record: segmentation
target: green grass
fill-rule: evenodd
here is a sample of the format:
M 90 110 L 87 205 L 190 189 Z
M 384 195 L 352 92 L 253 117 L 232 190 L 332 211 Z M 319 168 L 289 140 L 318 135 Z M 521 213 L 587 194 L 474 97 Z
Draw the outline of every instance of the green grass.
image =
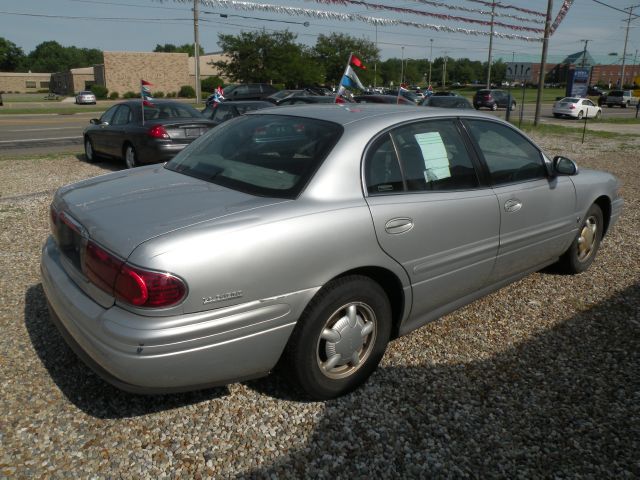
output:
M 523 121 L 520 127 L 520 129 L 528 133 L 533 132 L 544 135 L 582 135 L 584 125 L 582 122 L 574 127 L 551 124 L 539 124 L 536 126 L 531 122 Z M 610 132 L 589 129 L 588 124 L 586 134 L 589 137 L 593 137 L 607 139 L 611 139 L 629 137 L 636 137 L 636 134 L 630 134 Z M 513 124 L 517 126 L 517 122 L 510 122 Z
M 589 120 L 594 122 L 610 124 L 636 124 L 640 125 L 640 118 L 602 118 L 602 117 L 598 120 Z

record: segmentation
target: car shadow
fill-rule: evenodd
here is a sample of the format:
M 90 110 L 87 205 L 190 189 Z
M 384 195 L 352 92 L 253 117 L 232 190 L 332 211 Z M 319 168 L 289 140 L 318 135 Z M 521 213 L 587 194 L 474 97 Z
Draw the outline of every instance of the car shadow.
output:
M 93 164 L 105 170 L 112 171 L 116 171 L 123 170 L 125 167 L 124 163 L 122 160 L 106 158 L 102 158 L 93 162 L 88 162 L 85 153 L 79 153 L 74 156 L 80 161 Z
M 228 394 L 228 389 L 224 387 L 214 388 L 192 392 L 149 396 L 132 394 L 122 391 L 103 380 L 79 359 L 67 344 L 49 318 L 46 298 L 42 285 L 38 284 L 28 288 L 25 297 L 25 325 L 35 351 L 56 385 L 69 400 L 86 414 L 102 419 L 109 419 L 133 417 L 176 408 L 222 397 Z
M 595 478 L 640 478 L 640 422 L 640 315 L 637 307 L 640 303 L 640 284 L 636 284 L 602 303 L 581 311 L 564 322 L 502 352 L 477 361 L 405 367 L 380 367 L 364 386 L 349 395 L 326 403 L 323 415 L 306 443 L 292 448 L 291 453 L 266 466 L 244 473 L 241 478 L 274 478 L 284 473 L 293 478 L 344 478 L 369 478 L 374 471 L 377 478 L 562 478 L 580 476 Z M 279 397 L 279 388 L 271 378 L 247 384 L 259 391 Z

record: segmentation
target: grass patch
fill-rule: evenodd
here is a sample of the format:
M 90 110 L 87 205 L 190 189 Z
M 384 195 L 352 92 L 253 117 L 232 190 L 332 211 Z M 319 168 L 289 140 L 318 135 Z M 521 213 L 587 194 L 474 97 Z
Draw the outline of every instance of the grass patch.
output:
M 533 132 L 544 135 L 582 135 L 584 125 L 582 122 L 574 127 L 551 124 L 540 124 L 534 126 L 533 122 L 529 122 L 523 121 L 520 127 L 520 129 L 528 133 Z M 612 139 L 630 137 L 635 137 L 638 135 L 632 134 L 619 133 L 588 129 L 590 128 L 587 126 L 586 137 L 595 138 Z M 513 124 L 517 126 L 517 122 L 510 122 Z
M 594 122 L 610 124 L 636 124 L 640 125 L 640 118 L 605 118 L 602 117 L 598 120 L 589 120 Z
M 94 112 L 98 118 L 108 107 L 102 106 L 95 106 L 87 108 L 86 107 L 76 106 L 61 107 L 55 106 L 51 107 L 47 106 L 48 107 L 24 107 L 0 109 L 0 115 L 32 114 L 50 114 L 71 115 L 77 113 L 89 113 Z

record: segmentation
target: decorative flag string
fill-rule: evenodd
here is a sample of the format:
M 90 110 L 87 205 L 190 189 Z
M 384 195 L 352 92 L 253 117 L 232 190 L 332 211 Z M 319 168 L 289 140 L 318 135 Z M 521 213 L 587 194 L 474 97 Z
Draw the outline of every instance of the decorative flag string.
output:
M 511 9 L 532 15 L 541 17 L 546 18 L 546 13 L 532 10 L 501 3 L 499 2 L 490 2 L 482 0 L 467 0 L 467 1 L 484 5 L 484 6 L 491 7 L 495 4 L 497 8 L 507 9 Z
M 150 88 L 153 84 L 142 79 L 140 81 L 141 94 L 142 106 L 141 104 L 142 118 L 142 125 L 144 125 L 144 106 L 155 107 L 155 106 L 152 102 L 153 99 L 150 92 Z
M 357 21 L 380 26 L 404 26 L 422 29 L 428 29 L 440 32 L 458 33 L 479 36 L 490 36 L 491 32 L 441 25 L 429 24 L 403 20 L 367 16 L 359 14 L 346 14 L 329 11 L 299 8 L 232 0 L 200 0 L 201 4 L 208 7 L 215 7 L 248 11 L 263 11 L 272 13 L 304 16 L 323 20 L 344 21 Z M 497 32 L 494 31 L 493 36 L 498 38 L 536 42 L 542 41 L 541 36 L 532 37 L 523 35 Z M 515 30 L 525 31 L 527 27 L 511 26 Z M 191 0 L 172 0 L 179 3 L 191 3 Z M 487 21 L 483 25 L 490 26 L 491 22 Z
M 366 67 L 358 57 L 351 53 L 348 60 L 347 65 L 344 71 L 336 97 L 336 103 L 338 103 L 338 99 L 346 95 L 350 89 L 357 88 L 364 91 L 366 89 L 359 79 L 356 73 L 351 66 L 355 66 L 366 71 Z
M 555 20 L 550 29 L 550 35 L 552 35 L 563 20 L 572 5 L 574 0 L 564 0 L 560 10 Z
M 452 10 L 457 10 L 489 16 L 493 14 L 494 17 L 503 17 L 525 22 L 540 23 L 544 23 L 544 19 L 534 19 L 497 11 L 492 12 L 489 10 L 478 9 L 456 5 L 451 5 L 446 3 L 438 2 L 431 0 L 411 0 L 417 3 L 433 6 L 446 8 Z M 496 4 L 496 7 L 499 7 L 503 4 Z
M 398 13 L 438 18 L 442 20 L 447 20 L 458 21 L 468 23 L 485 25 L 491 23 L 484 20 L 482 20 L 423 11 L 404 7 L 394 7 L 381 4 L 372 3 L 360 0 L 306 0 L 324 4 L 329 4 L 346 6 L 351 5 L 361 6 L 370 9 L 392 11 Z M 541 28 L 537 28 L 520 26 L 494 21 L 494 25 L 506 28 L 542 33 L 545 31 Z M 492 12 L 487 12 L 489 16 Z M 433 6 L 440 6 L 445 4 L 443 4 Z M 428 2 L 431 3 L 439 3 L 437 2 Z

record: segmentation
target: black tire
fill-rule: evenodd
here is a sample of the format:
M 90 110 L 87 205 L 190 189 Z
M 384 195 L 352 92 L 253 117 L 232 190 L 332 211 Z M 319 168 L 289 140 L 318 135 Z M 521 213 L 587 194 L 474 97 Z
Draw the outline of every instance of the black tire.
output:
M 579 111 L 577 117 L 578 120 L 581 120 L 583 117 L 583 111 Z
M 85 158 L 88 163 L 94 163 L 98 158 L 98 156 L 95 151 L 93 147 L 93 143 L 89 137 L 85 137 L 84 142 Z
M 597 111 L 595 117 L 595 119 L 600 119 L 602 114 L 602 112 L 601 111 Z
M 556 118 L 560 118 L 562 116 L 559 114 L 555 113 L 552 115 Z
M 125 146 L 123 155 L 126 167 L 129 169 L 137 167 L 139 165 L 138 160 L 137 154 L 135 148 L 129 143 L 125 145 Z
M 310 398 L 316 400 L 326 400 L 348 393 L 364 383 L 377 367 L 384 354 L 389 340 L 391 328 L 391 308 L 387 295 L 379 285 L 367 277 L 354 275 L 337 279 L 324 286 L 309 304 L 298 321 L 284 353 L 284 366 L 290 379 Z M 353 362 L 355 356 L 358 363 Z M 349 361 L 343 362 L 348 357 Z
M 568 250 L 564 253 L 559 262 L 562 271 L 571 274 L 577 274 L 586 271 L 594 261 L 602 239 L 604 222 L 602 211 L 597 204 L 593 204 L 588 211 L 581 225 L 578 233 Z

